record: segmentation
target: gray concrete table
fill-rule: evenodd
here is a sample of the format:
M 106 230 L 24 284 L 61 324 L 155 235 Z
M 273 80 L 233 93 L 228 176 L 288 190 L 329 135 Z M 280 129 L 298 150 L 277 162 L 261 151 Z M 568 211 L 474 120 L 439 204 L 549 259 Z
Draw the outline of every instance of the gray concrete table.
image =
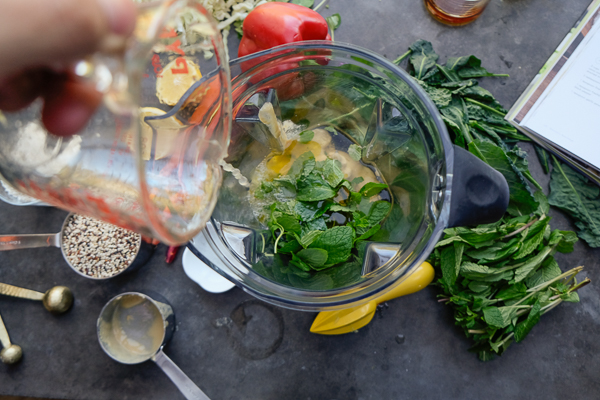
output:
M 24 348 L 23 362 L 14 366 L 0 365 L 0 394 L 73 399 L 179 399 L 184 398 L 152 362 L 131 366 L 120 365 L 107 357 L 96 342 L 95 321 L 105 301 L 122 292 L 132 290 L 152 290 L 165 296 L 175 307 L 178 328 L 165 352 L 213 399 L 480 399 L 600 399 L 600 286 L 592 284 L 581 291 L 581 304 L 564 304 L 543 317 L 523 344 L 515 344 L 500 358 L 483 364 L 468 350 L 470 343 L 454 325 L 450 309 L 436 302 L 436 292 L 433 288 L 393 301 L 378 311 L 373 321 L 357 333 L 328 337 L 308 333 L 315 314 L 279 309 L 257 301 L 237 288 L 225 294 L 208 294 L 183 274 L 180 257 L 171 265 L 164 264 L 165 247 L 159 247 L 150 263 L 133 275 L 104 282 L 91 282 L 70 271 L 57 248 L 0 252 L 0 281 L 42 291 L 60 283 L 72 288 L 76 298 L 73 310 L 62 316 L 49 315 L 37 302 L 0 297 L 0 311 L 14 341 Z M 515 101 L 588 4 L 590 0 L 493 0 L 480 19 L 463 28 L 450 28 L 431 20 L 420 0 L 331 0 L 329 9 L 323 9 L 324 14 L 340 12 L 343 21 L 335 39 L 363 46 L 393 59 L 404 52 L 414 40 L 421 38 L 431 41 L 438 53 L 446 56 L 476 54 L 490 71 L 509 73 L 511 78 L 486 79 L 482 82 L 507 108 Z M 16 207 L 0 203 L 0 234 L 58 232 L 66 213 L 57 209 L 41 207 Z M 588 276 L 597 282 L 600 252 L 578 242 L 575 253 L 558 257 L 562 269 L 584 264 Z M 534 176 L 547 186 L 548 178 L 542 173 L 531 147 L 523 146 L 529 152 Z M 551 213 L 554 228 L 573 229 L 566 216 L 554 209 Z M 395 339 L 402 334 L 405 341 Z

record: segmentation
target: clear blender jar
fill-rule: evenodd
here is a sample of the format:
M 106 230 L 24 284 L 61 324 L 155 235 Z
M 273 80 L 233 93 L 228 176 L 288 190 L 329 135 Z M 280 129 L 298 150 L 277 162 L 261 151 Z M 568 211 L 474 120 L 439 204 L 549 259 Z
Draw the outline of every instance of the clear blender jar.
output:
M 428 256 L 447 227 L 493 222 L 503 215 L 508 204 L 508 186 L 502 175 L 465 150 L 452 145 L 445 126 L 435 106 L 414 78 L 387 60 L 367 50 L 354 46 L 328 42 L 303 42 L 290 44 L 232 61 L 230 67 L 232 72 L 233 122 L 231 140 L 225 162 L 227 166 L 216 207 L 206 228 L 187 245 L 204 262 L 249 293 L 261 299 L 287 308 L 318 311 L 345 308 L 363 303 L 395 287 L 414 271 Z M 290 145 L 311 150 L 317 159 L 321 153 L 336 158 L 354 145 L 359 146 L 362 177 L 387 184 L 390 188 L 382 199 L 391 203 L 390 211 L 381 224 L 381 232 L 352 255 L 351 262 L 307 274 L 299 274 L 289 266 L 289 257 L 273 255 L 273 241 L 253 197 L 253 189 L 265 176 L 256 173 L 272 160 L 286 154 L 274 136 L 274 118 L 282 130 L 286 124 L 321 133 L 308 143 Z M 323 140 L 323 132 L 330 134 Z

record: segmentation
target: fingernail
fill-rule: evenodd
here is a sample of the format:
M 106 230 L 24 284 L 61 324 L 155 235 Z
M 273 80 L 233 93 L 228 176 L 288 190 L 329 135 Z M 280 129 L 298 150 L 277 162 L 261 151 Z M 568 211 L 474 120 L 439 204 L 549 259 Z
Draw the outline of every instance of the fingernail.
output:
M 130 35 L 133 31 L 135 27 L 137 10 L 135 4 L 130 0 L 97 0 L 105 14 L 111 31 L 116 34 L 121 35 Z

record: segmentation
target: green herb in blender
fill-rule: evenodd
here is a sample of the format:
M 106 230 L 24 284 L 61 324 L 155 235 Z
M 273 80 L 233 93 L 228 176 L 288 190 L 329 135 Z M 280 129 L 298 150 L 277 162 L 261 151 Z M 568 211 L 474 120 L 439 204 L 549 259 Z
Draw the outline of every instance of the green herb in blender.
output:
M 362 265 L 361 251 L 363 243 L 381 230 L 381 224 L 392 209 L 387 184 L 377 181 L 373 172 L 366 166 L 351 158 L 347 151 L 336 150 L 330 145 L 331 137 L 329 132 L 323 129 L 299 133 L 297 141 L 292 141 L 282 154 L 275 154 L 265 160 L 252 181 L 261 183 L 250 190 L 250 201 L 259 218 L 269 229 L 269 233 L 262 236 L 264 258 L 253 267 L 266 277 L 284 273 L 291 277 L 291 284 L 307 284 L 316 289 L 327 289 L 332 276 L 318 275 L 317 272 L 337 268 L 358 276 Z M 330 156 L 325 155 L 324 147 Z

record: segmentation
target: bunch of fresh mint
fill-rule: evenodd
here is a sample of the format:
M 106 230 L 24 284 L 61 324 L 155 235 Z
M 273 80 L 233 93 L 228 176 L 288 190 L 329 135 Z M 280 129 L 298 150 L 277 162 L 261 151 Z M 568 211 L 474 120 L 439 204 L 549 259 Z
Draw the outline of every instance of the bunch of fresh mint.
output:
M 580 299 L 575 291 L 590 281 L 588 279 L 578 283 L 575 278 L 581 267 L 563 273 L 552 255 L 556 252 L 567 253 L 573 251 L 573 245 L 578 239 L 572 231 L 550 230 L 549 205 L 540 198 L 541 207 L 532 216 L 508 217 L 496 223 L 469 228 L 454 228 L 446 230 L 446 237 L 438 243 L 430 261 L 442 272 L 438 284 L 442 289 L 441 301 L 453 306 L 456 323 L 475 343 L 471 350 L 477 352 L 481 360 L 488 360 L 495 354 L 501 354 L 514 341 L 522 341 L 542 315 L 564 301 L 577 303 Z
M 489 73 L 475 56 L 451 57 L 443 66 L 438 63 L 439 58 L 428 41 L 419 40 L 411 45 L 409 51 L 397 59 L 396 64 L 408 57 L 412 75 L 428 94 L 438 108 L 455 144 L 465 148 L 503 174 L 509 184 L 510 198 L 507 214 L 497 223 L 468 228 L 453 228 L 445 231 L 446 235 L 437 245 L 431 259 L 439 278 L 436 284 L 442 289 L 441 300 L 453 307 L 456 324 L 475 342 L 472 350 L 477 352 L 482 360 L 488 360 L 495 354 L 500 354 L 514 341 L 521 341 L 538 321 L 541 315 L 564 301 L 577 302 L 579 298 L 575 291 L 590 281 L 586 279 L 578 284 L 575 278 L 581 267 L 562 273 L 552 254 L 556 252 L 571 252 L 578 237 L 571 231 L 551 230 L 548 200 L 529 171 L 525 152 L 515 144 L 519 141 L 530 141 L 504 120 L 506 111 L 487 90 L 479 86 L 475 78 L 493 76 L 507 76 Z
M 372 201 L 372 197 L 389 188 L 387 184 L 376 182 L 368 182 L 355 192 L 354 188 L 364 180 L 359 177 L 351 182 L 345 179 L 339 161 L 328 158 L 317 162 L 312 152 L 306 152 L 296 159 L 287 173 L 269 182 L 262 182 L 260 188 L 253 193 L 255 197 L 271 205 L 266 223 L 270 231 L 271 240 L 263 235 L 265 257 L 252 267 L 264 276 L 273 278 L 277 281 L 299 287 L 315 289 L 330 289 L 338 285 L 342 278 L 339 274 L 356 278 L 360 276 L 361 262 L 357 261 L 364 242 L 376 236 L 385 236 L 380 224 L 392 211 L 392 204 L 385 200 Z M 340 268 L 343 272 L 331 272 Z

